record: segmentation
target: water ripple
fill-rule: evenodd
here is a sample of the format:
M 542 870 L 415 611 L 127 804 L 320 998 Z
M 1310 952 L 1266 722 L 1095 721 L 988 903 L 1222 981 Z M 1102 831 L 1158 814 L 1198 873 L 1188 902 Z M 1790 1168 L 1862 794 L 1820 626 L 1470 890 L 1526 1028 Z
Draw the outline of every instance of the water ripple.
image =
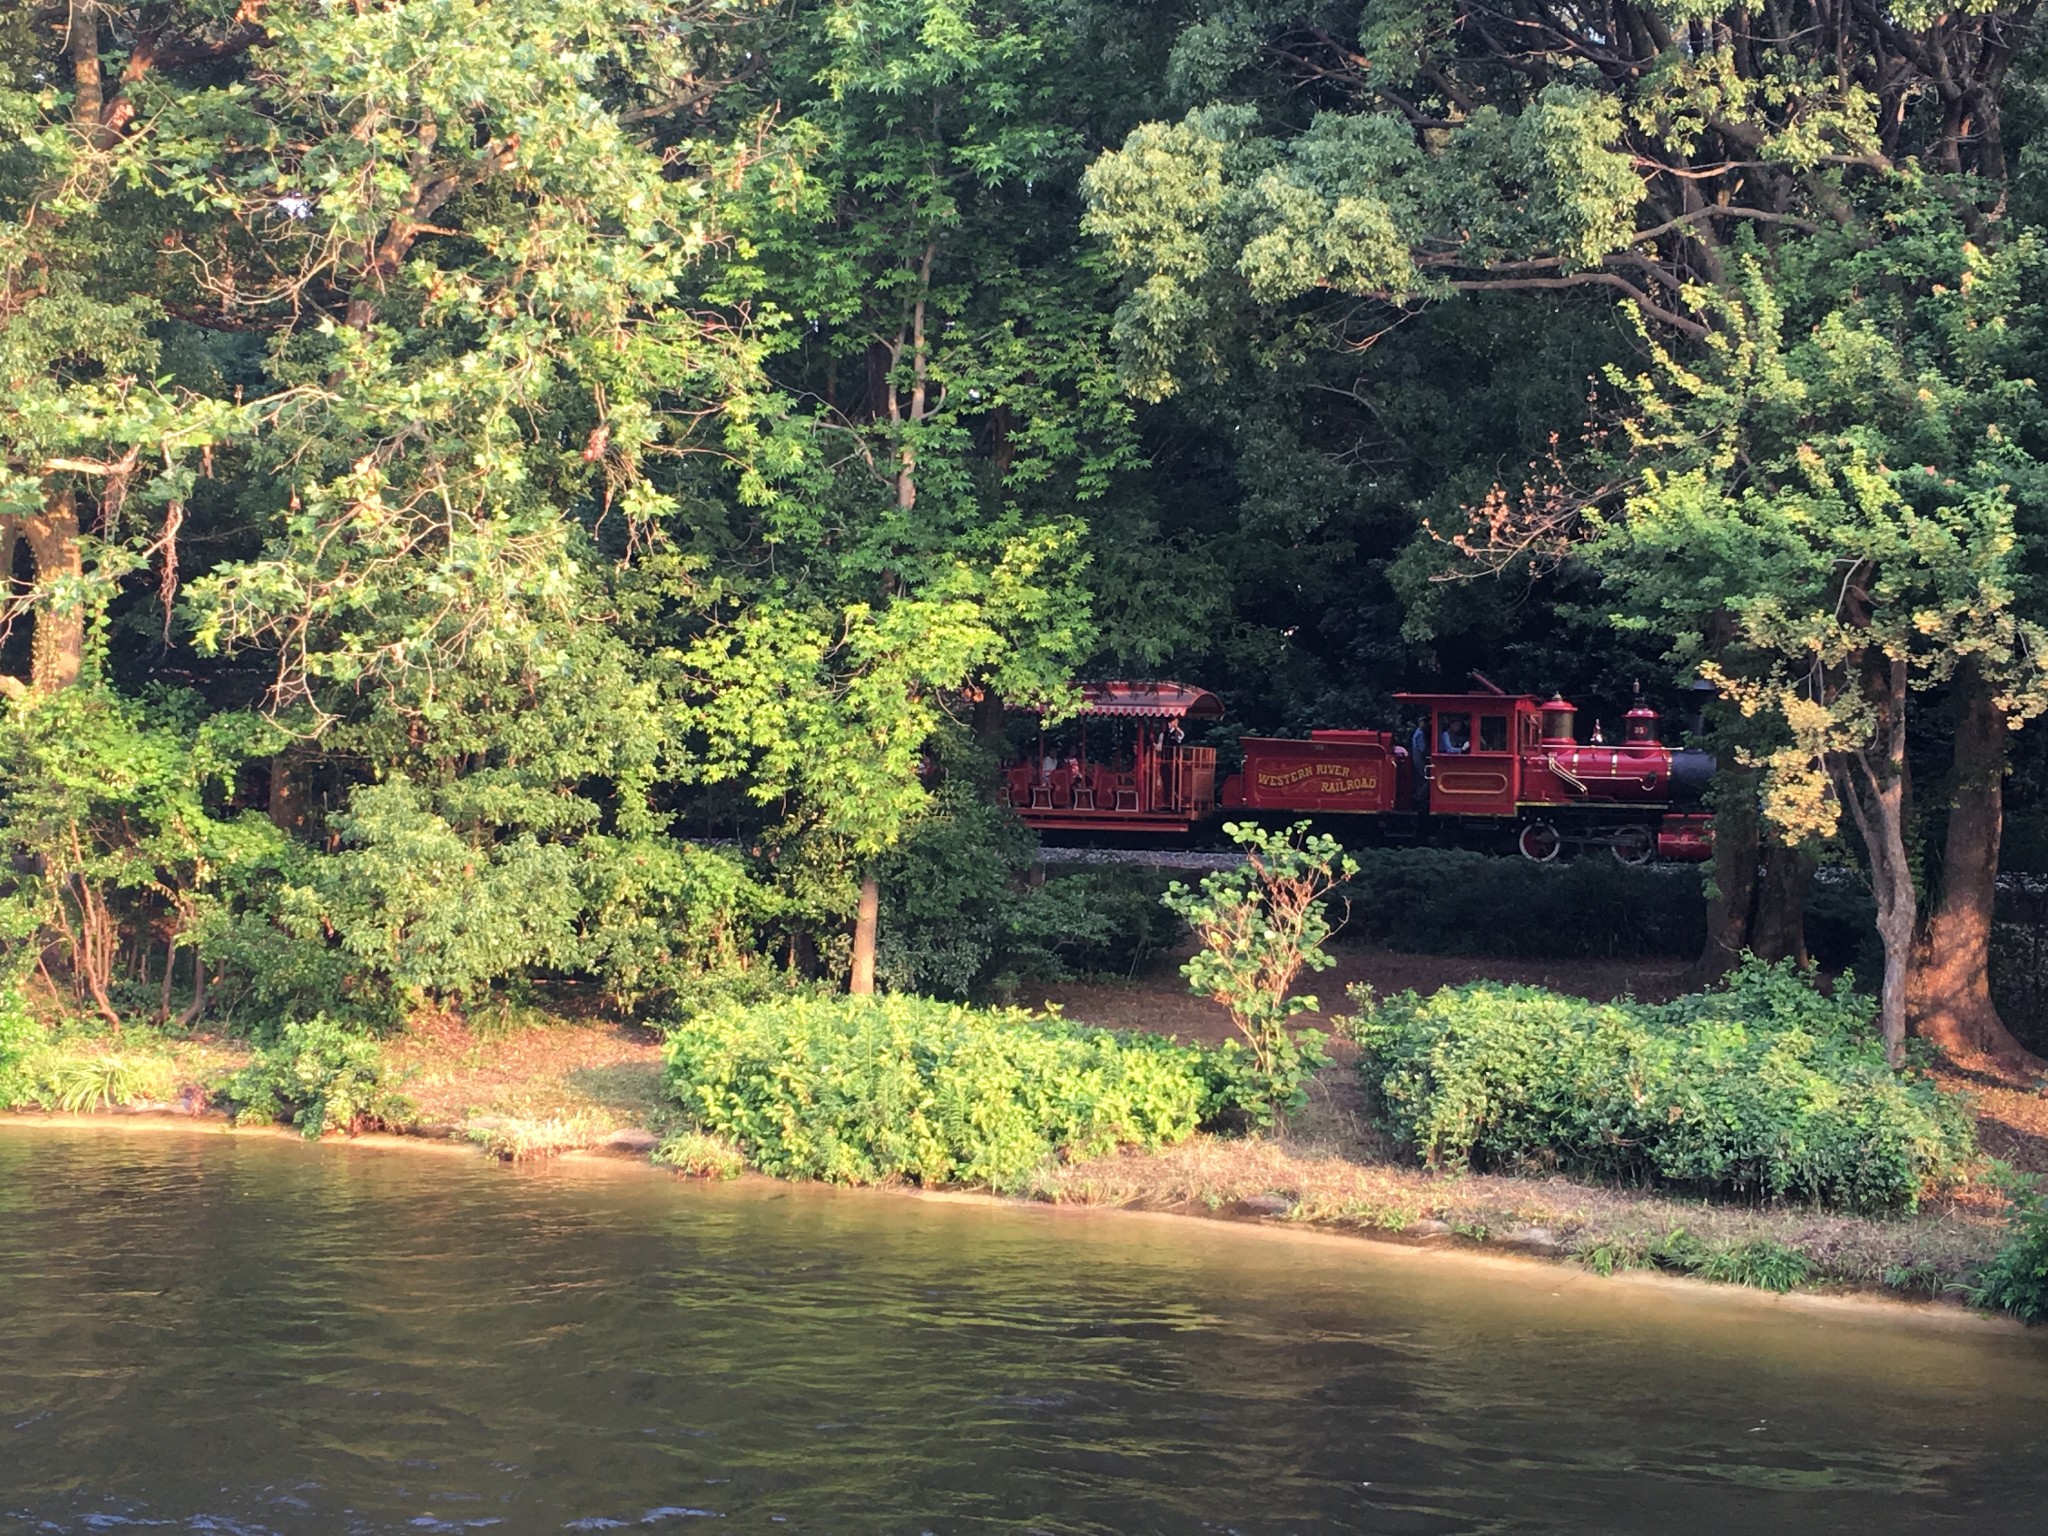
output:
M 567 1167 L 540 1170 L 213 1136 L 124 1136 L 0 1128 L 0 1535 L 161 1529 L 243 1536 L 617 1530 L 716 1521 L 719 1530 L 854 1533 L 1218 1533 L 1698 1531 L 2030 1531 L 2047 1492 L 2048 1354 L 2037 1340 L 1938 1332 L 1888 1320 L 1439 1266 L 1361 1245 L 1290 1244 L 1194 1223 L 1117 1222 L 808 1190 L 712 1187 Z

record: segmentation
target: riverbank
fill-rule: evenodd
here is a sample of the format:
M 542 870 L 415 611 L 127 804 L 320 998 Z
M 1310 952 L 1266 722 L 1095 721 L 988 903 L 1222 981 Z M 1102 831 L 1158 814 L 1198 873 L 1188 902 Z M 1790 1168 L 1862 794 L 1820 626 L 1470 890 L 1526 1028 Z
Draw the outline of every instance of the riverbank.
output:
M 1478 1275 L 1526 1294 L 1597 1296 L 1611 1287 L 1623 1305 L 1626 1298 L 1683 1297 L 1688 1304 L 1790 1309 L 1846 1319 L 1888 1316 L 1934 1330 L 1995 1330 L 2021 1336 L 2031 1332 L 2012 1318 L 1953 1305 L 1929 1306 L 1926 1298 L 1879 1287 L 1802 1288 L 1779 1294 L 1656 1269 L 1598 1271 L 1507 1243 L 1362 1233 L 1343 1225 L 1286 1218 L 1256 1207 L 1167 1209 L 1134 1204 L 1048 1199 L 1042 1191 L 1015 1197 L 956 1187 L 795 1185 L 748 1170 L 729 1181 L 711 1181 L 718 1191 L 775 1198 L 900 1202 L 1042 1218 L 1064 1232 L 1087 1234 L 1101 1221 L 1152 1229 L 1165 1241 L 1196 1217 L 1207 1234 L 1196 1241 L 1206 1251 L 1219 1241 L 1290 1245 L 1309 1255 L 1335 1255 L 1368 1245 L 1376 1259 L 1413 1267 L 1415 1274 L 1461 1284 Z M 0 1135 L 78 1132 L 146 1138 L 215 1137 L 474 1166 L 480 1160 L 473 1145 L 416 1132 L 371 1131 L 309 1143 L 288 1128 L 272 1125 L 234 1125 L 224 1114 L 155 1108 L 81 1114 L 59 1113 L 0 1114 Z M 615 1180 L 673 1182 L 678 1176 L 642 1155 L 598 1145 L 520 1164 L 522 1173 L 555 1173 L 602 1188 Z
M 1316 1079 L 1308 1107 L 1263 1139 L 1198 1136 L 1176 1147 L 1045 1167 L 1026 1189 L 1029 1198 L 1063 1206 L 1126 1209 L 1315 1229 L 1404 1243 L 1519 1254 L 1570 1262 L 1600 1273 L 1655 1269 L 1753 1285 L 1951 1300 L 1999 1247 L 2004 1199 L 1981 1181 L 1941 1195 L 1910 1217 L 1877 1220 L 1790 1207 L 1751 1209 L 1552 1177 L 1442 1176 L 1412 1165 L 1374 1127 L 1348 1046 L 1336 1044 L 1339 1060 Z M 404 1137 L 522 1161 L 594 1150 L 644 1158 L 685 1121 L 661 1093 L 660 1043 L 651 1032 L 602 1018 L 537 1017 L 474 1027 L 450 1016 L 421 1017 L 385 1051 L 407 1108 L 395 1127 Z M 1598 995 L 1670 996 L 1683 970 L 1675 962 L 1531 963 L 1411 955 L 1350 947 L 1321 988 L 1333 1001 L 1352 980 L 1388 991 L 1480 978 L 1526 981 Z M 1188 995 L 1169 972 L 1148 982 L 1047 988 L 1040 999 L 1085 1022 L 1211 1040 L 1228 1037 L 1229 1021 L 1219 1008 Z M 2028 1171 L 2048 1171 L 2048 1101 L 2037 1092 L 1952 1072 L 1946 1086 L 1973 1094 L 1986 1151 Z M 247 1057 L 234 1043 L 197 1039 L 170 1045 L 171 1090 L 160 1103 L 187 1117 L 209 1111 L 206 1087 Z

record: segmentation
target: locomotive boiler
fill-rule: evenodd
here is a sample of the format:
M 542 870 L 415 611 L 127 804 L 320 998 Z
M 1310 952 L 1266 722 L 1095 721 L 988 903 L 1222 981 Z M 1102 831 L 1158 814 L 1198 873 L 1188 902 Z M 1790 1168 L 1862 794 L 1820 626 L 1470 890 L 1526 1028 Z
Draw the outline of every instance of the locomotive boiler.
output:
M 1711 853 L 1711 819 L 1699 807 L 1715 767 L 1710 754 L 1663 743 L 1658 713 L 1639 702 L 1622 717 L 1620 740 L 1578 739 L 1576 707 L 1558 696 L 1509 695 L 1475 673 L 1480 689 L 1464 693 L 1397 694 L 1414 719 L 1406 734 L 1374 729 L 1318 729 L 1305 738 L 1241 737 L 1243 768 L 1217 782 L 1214 750 L 1182 745 L 1182 719 L 1221 717 L 1215 695 L 1174 683 L 1109 683 L 1084 686 L 1077 753 L 1041 755 L 1006 771 L 1007 796 L 1025 821 L 1046 830 L 1117 830 L 1188 833 L 1221 811 L 1357 818 L 1372 839 L 1516 848 L 1525 858 L 1546 863 L 1567 851 L 1604 848 L 1623 863 L 1706 859 Z M 1097 720 L 1096 739 L 1124 744 L 1118 762 L 1090 762 L 1089 721 Z
M 1546 863 L 1572 847 L 1607 847 L 1623 863 L 1705 859 L 1711 852 L 1710 818 L 1698 808 L 1715 764 L 1706 752 L 1663 744 L 1658 713 L 1640 703 L 1623 717 L 1620 741 L 1578 740 L 1575 707 L 1560 697 L 1514 696 L 1490 686 L 1482 692 L 1396 695 L 1419 719 L 1406 741 L 1387 731 L 1315 730 L 1307 740 L 1244 738 L 1244 771 L 1223 781 L 1218 798 L 1222 809 L 1355 814 L 1415 822 L 1414 834 L 1438 840 L 1485 844 L 1509 841 L 1527 858 Z

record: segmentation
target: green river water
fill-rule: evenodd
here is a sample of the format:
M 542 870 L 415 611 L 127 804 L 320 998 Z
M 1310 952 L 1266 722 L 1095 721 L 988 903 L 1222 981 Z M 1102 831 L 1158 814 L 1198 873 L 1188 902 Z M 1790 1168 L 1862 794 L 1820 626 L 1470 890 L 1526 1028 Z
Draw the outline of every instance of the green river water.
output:
M 589 1531 L 934 1533 L 2013 1532 L 2048 1531 L 2048 1339 L 1944 1316 L 1598 1280 L 1578 1273 L 1224 1226 L 744 1183 L 706 1186 L 588 1162 L 507 1170 L 477 1158 L 173 1131 L 125 1134 L 0 1124 L 0 1536 L 46 1532 L 360 1533 Z

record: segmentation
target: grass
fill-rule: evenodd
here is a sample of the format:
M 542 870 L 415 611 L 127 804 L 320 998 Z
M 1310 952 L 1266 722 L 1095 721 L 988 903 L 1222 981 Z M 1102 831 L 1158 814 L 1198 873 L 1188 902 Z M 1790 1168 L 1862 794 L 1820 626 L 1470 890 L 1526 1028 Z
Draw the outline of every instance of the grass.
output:
M 651 1157 L 655 1163 L 689 1176 L 725 1179 L 737 1178 L 746 1168 L 746 1159 L 740 1150 L 722 1139 L 694 1130 L 677 1132 L 663 1141 Z
M 240 1049 L 223 1051 L 206 1042 L 167 1039 L 144 1031 L 131 1031 L 118 1039 L 102 1029 L 70 1028 L 55 1033 L 19 1057 L 11 1079 L 29 1095 L 22 1107 L 72 1114 L 94 1113 L 138 1104 L 170 1102 L 189 1086 L 206 1081 L 248 1058 Z
M 174 1093 L 175 1067 L 169 1056 L 120 1053 L 55 1054 L 38 1072 L 40 1091 L 47 1096 L 53 1108 L 66 1113 L 87 1113 L 140 1102 L 162 1102 Z
M 464 1125 L 463 1136 L 493 1157 L 512 1162 L 539 1160 L 595 1146 L 618 1127 L 609 1116 L 587 1110 L 573 1110 L 538 1118 L 478 1117 Z

